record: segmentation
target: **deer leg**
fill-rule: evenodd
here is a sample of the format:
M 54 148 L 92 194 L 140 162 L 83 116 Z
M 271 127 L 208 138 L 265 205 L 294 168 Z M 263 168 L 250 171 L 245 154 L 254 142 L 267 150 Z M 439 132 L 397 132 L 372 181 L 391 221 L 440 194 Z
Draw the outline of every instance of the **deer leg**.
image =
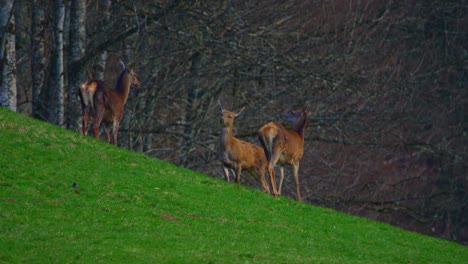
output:
M 107 123 L 105 123 L 104 128 L 106 135 L 106 139 L 109 144 L 111 139 L 111 138 L 109 126 Z
M 235 170 L 236 182 L 239 183 L 240 183 L 240 177 L 242 169 L 242 167 L 241 166 L 237 166 Z
M 261 184 L 263 192 L 270 193 L 269 187 L 266 183 L 265 177 L 264 170 L 262 172 L 262 170 L 257 168 L 253 169 L 254 168 L 249 168 L 248 171 L 255 179 L 255 180 Z
M 99 132 L 101 124 L 103 120 L 104 114 L 103 110 L 100 110 L 102 109 L 96 107 L 94 114 L 94 135 L 96 139 L 99 139 Z
M 295 179 L 296 190 L 297 200 L 300 201 L 301 201 L 300 187 L 299 182 L 298 172 L 299 170 L 299 163 L 295 163 L 297 164 L 293 164 L 294 179 Z
M 224 177 L 227 182 L 229 182 L 229 177 L 230 171 L 229 173 L 229 168 L 228 168 L 224 166 L 222 167 L 223 171 Z
M 270 193 L 270 189 L 268 183 L 266 181 L 265 176 L 265 172 L 264 170 L 260 170 L 257 174 L 260 179 L 259 179 L 262 185 L 263 189 L 263 191 L 269 194 Z
M 99 139 L 99 127 L 95 121 L 94 128 L 94 137 L 97 139 Z
M 118 146 L 118 137 L 119 123 L 118 121 L 114 121 L 113 128 L 113 135 L 114 145 Z
M 100 125 L 102 121 L 102 119 L 98 118 L 97 117 L 94 121 L 94 135 L 96 139 L 99 139 L 99 131 Z
M 89 113 L 87 107 L 83 109 L 83 113 L 82 128 L 82 135 L 87 135 L 88 125 L 88 117 Z
M 278 194 L 276 186 L 276 181 L 274 169 L 274 164 L 269 163 L 268 167 L 268 171 L 270 179 L 271 185 L 272 185 L 273 195 L 274 197 L 278 196 Z
M 284 177 L 284 166 L 280 166 L 280 179 L 278 191 L 278 195 L 281 195 L 282 188 Z
M 279 193 L 277 188 L 274 167 L 277 163 L 280 157 L 280 153 L 281 152 L 277 151 L 272 152 L 274 153 L 270 160 L 268 164 L 268 170 L 270 175 L 270 179 L 274 193 L 273 194 L 275 197 L 279 195 L 281 194 Z M 280 186 L 279 185 L 281 191 L 281 184 Z M 282 166 L 279 167 L 282 168 Z

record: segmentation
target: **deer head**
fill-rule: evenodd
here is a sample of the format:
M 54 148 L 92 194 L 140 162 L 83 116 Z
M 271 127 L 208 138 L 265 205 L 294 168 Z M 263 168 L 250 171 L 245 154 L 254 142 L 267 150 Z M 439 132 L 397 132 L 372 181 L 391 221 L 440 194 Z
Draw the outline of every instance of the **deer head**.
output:
M 302 130 L 305 126 L 307 122 L 307 118 L 309 114 L 309 112 L 307 112 L 307 107 L 305 104 L 300 110 L 296 110 L 283 113 L 281 116 L 288 124 L 292 126 L 293 129 L 297 131 Z
M 134 71 L 132 67 L 130 70 L 129 68 L 129 73 L 131 77 L 131 81 L 134 86 L 138 88 L 142 85 L 141 84 L 138 78 L 136 73 Z
M 225 110 L 222 105 L 220 101 L 218 99 L 218 105 L 221 112 L 221 116 L 220 121 L 224 128 L 225 127 L 233 127 L 234 119 L 236 117 L 242 113 L 245 108 L 246 107 L 243 107 L 237 111 L 234 112 Z

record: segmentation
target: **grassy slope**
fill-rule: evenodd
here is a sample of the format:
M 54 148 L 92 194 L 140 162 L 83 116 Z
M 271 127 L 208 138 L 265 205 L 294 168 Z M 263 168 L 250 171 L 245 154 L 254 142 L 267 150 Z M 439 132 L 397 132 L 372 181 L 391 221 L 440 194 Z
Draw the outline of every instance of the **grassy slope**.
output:
M 454 243 L 404 231 L 395 227 L 282 198 L 274 199 L 259 191 L 202 175 L 144 155 L 117 148 L 107 144 L 0 108 L 0 263 L 97 262 L 135 262 L 139 263 L 184 262 L 218 263 L 222 262 L 311 263 L 468 263 L 468 248 Z M 81 186 L 77 191 L 71 187 L 75 181 Z

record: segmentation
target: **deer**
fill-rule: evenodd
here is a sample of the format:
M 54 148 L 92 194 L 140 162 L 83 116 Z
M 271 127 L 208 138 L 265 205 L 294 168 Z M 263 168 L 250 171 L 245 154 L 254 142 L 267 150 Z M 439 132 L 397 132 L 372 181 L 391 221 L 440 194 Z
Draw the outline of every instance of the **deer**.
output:
M 221 162 L 225 180 L 229 182 L 230 180 L 230 172 L 232 169 L 235 173 L 236 182 L 240 184 L 240 176 L 242 171 L 246 170 L 261 184 L 264 192 L 270 193 L 270 189 L 265 177 L 265 173 L 267 166 L 267 161 L 263 149 L 256 145 L 239 139 L 233 136 L 233 126 L 235 117 L 242 113 L 245 108 L 244 107 L 237 111 L 231 111 L 224 109 L 220 101 L 218 99 L 218 105 L 221 112 L 221 117 L 220 119 L 222 126 L 221 138 L 218 150 L 218 155 Z
M 299 178 L 298 174 L 299 168 L 299 164 L 302 158 L 304 150 L 304 132 L 307 122 L 308 113 L 306 112 L 307 108 L 304 104 L 301 110 L 292 111 L 283 114 L 282 117 L 294 126 L 291 129 L 287 129 L 281 124 L 273 122 L 269 122 L 259 129 L 258 134 L 259 140 L 263 148 L 268 163 L 267 167 L 273 191 L 274 198 L 281 194 L 281 190 L 284 178 L 284 165 L 292 165 L 296 189 L 296 197 L 298 201 L 301 201 Z M 280 174 L 281 176 L 278 190 L 276 187 L 276 181 L 274 167 L 276 164 L 280 165 Z
M 102 80 L 90 80 L 80 85 L 79 90 L 83 114 L 82 129 L 82 134 L 86 136 L 88 129 L 88 118 L 90 110 L 93 116 L 94 122 L 94 137 L 99 139 L 99 130 L 102 122 L 105 124 L 105 131 L 108 144 L 111 142 L 111 136 L 109 130 L 109 126 L 112 125 L 113 142 L 117 147 L 118 141 L 118 132 L 120 124 L 124 111 L 124 107 L 128 98 L 131 86 L 140 87 L 141 84 L 136 74 L 132 68 L 127 68 L 124 63 L 120 60 L 119 65 L 121 72 L 116 84 L 115 89 L 109 88 Z

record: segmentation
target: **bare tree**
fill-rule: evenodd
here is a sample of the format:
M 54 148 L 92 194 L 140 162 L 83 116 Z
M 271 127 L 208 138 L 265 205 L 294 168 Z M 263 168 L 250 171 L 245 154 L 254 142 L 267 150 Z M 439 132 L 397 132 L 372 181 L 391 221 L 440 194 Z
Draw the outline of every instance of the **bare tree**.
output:
M 15 1 L 13 0 L 2 0 L 0 3 L 0 58 L 3 59 L 4 55 L 5 48 L 4 47 L 5 43 L 5 39 L 8 31 L 8 25 L 10 20 L 11 20 L 13 13 L 13 5 Z
M 64 29 L 65 5 L 64 0 L 53 0 L 53 24 L 51 28 L 51 32 L 53 47 L 51 54 L 49 80 L 47 89 L 48 93 L 48 121 L 52 123 L 60 126 L 64 125 L 64 61 L 63 46 L 64 42 L 63 35 Z
M 1 72 L 0 93 L 0 106 L 7 107 L 14 111 L 17 109 L 17 98 L 16 75 L 16 60 L 15 37 L 15 25 L 13 9 L 13 5 L 14 1 L 2 1 L 0 9 L 0 61 L 1 63 L 0 68 Z
M 46 62 L 45 43 L 45 21 L 44 0 L 34 0 L 32 7 L 31 36 L 30 35 L 32 49 L 31 60 L 32 98 L 32 116 L 40 116 L 42 111 L 45 109 L 43 100 L 40 98 L 44 87 Z
M 86 19 L 87 15 L 86 8 L 86 0 L 77 0 L 71 2 L 70 13 L 70 50 L 69 54 L 68 85 L 68 102 L 66 110 L 67 114 L 67 124 L 71 129 L 78 130 L 80 122 L 79 118 L 80 114 L 80 107 L 78 97 L 78 88 L 81 83 L 85 82 L 86 77 L 83 65 L 81 60 L 85 54 L 86 24 Z

